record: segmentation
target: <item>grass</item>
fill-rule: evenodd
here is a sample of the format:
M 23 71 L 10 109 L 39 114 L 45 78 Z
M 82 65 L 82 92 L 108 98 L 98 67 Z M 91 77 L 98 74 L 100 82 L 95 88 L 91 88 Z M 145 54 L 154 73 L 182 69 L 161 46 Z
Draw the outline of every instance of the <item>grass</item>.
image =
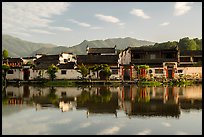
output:
M 71 87 L 76 86 L 76 83 L 73 81 L 61 80 L 63 81 L 49 81 L 43 84 L 46 86 L 60 86 Z
M 140 81 L 139 80 L 138 85 L 151 86 L 158 86 L 162 85 L 162 83 L 157 81 Z

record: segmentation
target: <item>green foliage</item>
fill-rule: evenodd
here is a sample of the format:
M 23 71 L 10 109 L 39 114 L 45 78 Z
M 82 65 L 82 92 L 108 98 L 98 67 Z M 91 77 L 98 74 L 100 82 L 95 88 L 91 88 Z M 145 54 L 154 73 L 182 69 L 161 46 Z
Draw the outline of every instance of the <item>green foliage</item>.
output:
M 190 39 L 187 37 L 180 39 L 178 45 L 179 49 L 182 50 L 197 50 L 197 46 L 198 47 L 195 41 L 193 40 L 195 39 Z
M 50 90 L 49 94 L 47 96 L 52 103 L 53 104 L 55 104 L 57 102 L 58 98 L 58 96 L 54 93 L 56 93 L 56 89 L 53 87 L 51 87 Z
M 8 58 L 8 54 L 9 55 L 7 50 L 3 50 L 3 57 L 4 59 Z
M 2 67 L 3 72 L 2 75 L 4 79 L 5 81 L 6 79 L 6 75 L 8 71 L 10 68 L 10 66 L 6 64 L 3 64 Z
M 56 74 L 55 73 L 60 69 L 58 67 L 53 64 L 49 66 L 47 72 L 50 76 L 50 77 L 52 80 L 52 81 L 56 78 Z
M 101 67 L 100 74 L 99 72 L 100 79 L 106 80 L 110 77 L 112 73 L 109 66 L 106 64 L 102 64 Z
M 77 72 L 81 73 L 82 77 L 82 79 L 83 79 L 88 76 L 89 72 L 89 68 L 85 65 L 82 63 L 81 65 L 77 65 Z

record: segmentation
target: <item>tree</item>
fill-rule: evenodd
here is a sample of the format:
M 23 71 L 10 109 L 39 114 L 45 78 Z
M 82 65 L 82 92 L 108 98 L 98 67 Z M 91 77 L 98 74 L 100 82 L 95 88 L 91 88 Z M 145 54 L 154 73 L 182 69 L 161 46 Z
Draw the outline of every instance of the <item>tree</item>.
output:
M 82 65 L 77 65 L 77 72 L 81 73 L 82 77 L 83 80 L 89 73 L 89 68 L 85 65 L 82 63 Z
M 3 64 L 2 66 L 3 74 L 2 75 L 5 82 L 5 86 L 6 84 L 6 75 L 7 73 L 10 68 L 11 67 L 7 64 Z
M 193 39 L 196 43 L 197 50 L 202 50 L 202 39 L 195 38 Z
M 3 50 L 3 57 L 4 59 L 8 58 L 8 51 L 7 50 Z
M 49 66 L 47 72 L 49 74 L 52 81 L 56 78 L 56 74 L 55 73 L 60 69 L 58 67 L 53 64 Z
M 107 64 L 103 64 L 102 66 L 101 64 L 101 69 L 99 73 L 100 79 L 105 80 L 106 80 L 110 77 L 112 73 L 109 66 Z
M 196 42 L 192 39 L 190 39 L 187 37 L 180 39 L 178 45 L 179 49 L 182 50 L 196 50 L 197 48 Z
M 99 72 L 102 68 L 102 65 L 99 65 L 95 64 L 95 65 L 90 67 L 89 69 L 94 72 L 97 72 L 97 78 L 98 80 Z

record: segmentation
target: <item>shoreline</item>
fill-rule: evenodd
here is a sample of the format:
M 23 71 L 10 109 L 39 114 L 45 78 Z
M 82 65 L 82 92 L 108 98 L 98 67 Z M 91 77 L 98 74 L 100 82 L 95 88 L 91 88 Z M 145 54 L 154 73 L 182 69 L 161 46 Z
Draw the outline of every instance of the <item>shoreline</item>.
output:
M 171 80 L 163 82 L 155 81 L 134 81 L 128 80 L 130 81 L 114 80 L 58 80 L 50 81 L 52 80 L 41 81 L 31 80 L 27 81 L 17 80 L 7 80 L 7 84 L 10 85 L 10 84 L 13 85 L 13 84 L 22 85 L 26 84 L 46 86 L 61 86 L 70 87 L 84 85 L 112 85 L 116 86 L 123 85 L 127 85 L 135 84 L 139 86 L 158 86 L 175 85 L 187 85 L 196 84 L 200 84 L 202 83 L 202 79 L 198 79 L 200 80 L 194 80 L 178 81 L 174 82 L 176 81 Z

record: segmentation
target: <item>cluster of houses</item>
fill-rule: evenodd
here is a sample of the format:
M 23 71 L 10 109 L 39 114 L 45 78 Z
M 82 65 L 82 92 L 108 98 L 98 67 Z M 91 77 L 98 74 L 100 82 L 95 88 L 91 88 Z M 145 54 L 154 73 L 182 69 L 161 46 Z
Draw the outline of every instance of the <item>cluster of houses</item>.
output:
M 50 74 L 46 73 L 49 66 L 53 64 L 59 68 L 58 72 L 56 74 L 56 79 L 79 79 L 83 76 L 77 70 L 77 65 L 83 64 L 87 66 L 92 66 L 96 64 L 106 64 L 110 67 L 112 74 L 109 79 L 126 80 L 133 80 L 138 79 L 139 75 L 144 75 L 148 77 L 161 78 L 178 78 L 182 74 L 189 77 L 189 79 L 202 79 L 202 51 L 198 50 L 194 51 L 190 50 L 179 51 L 178 47 L 166 48 L 155 49 L 146 47 L 128 47 L 119 53 L 117 52 L 116 47 L 108 48 L 91 48 L 87 46 L 87 55 L 75 55 L 71 53 L 62 52 L 61 54 L 55 55 L 36 54 L 36 57 L 31 57 L 11 58 L 3 59 L 2 63 L 10 65 L 10 69 L 7 73 L 6 78 L 8 80 L 35 80 L 41 78 L 49 79 L 49 75 Z M 135 68 L 140 65 L 145 65 L 150 66 L 146 70 L 138 72 Z M 93 73 L 92 72 L 91 79 L 96 79 L 98 78 L 97 74 Z

